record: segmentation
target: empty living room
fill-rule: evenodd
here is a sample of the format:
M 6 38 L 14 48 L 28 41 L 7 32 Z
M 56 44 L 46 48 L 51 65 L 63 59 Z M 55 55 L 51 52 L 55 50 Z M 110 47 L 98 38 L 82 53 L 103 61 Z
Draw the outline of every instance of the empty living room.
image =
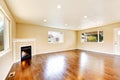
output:
M 120 23 L 120 0 L 62 0 L 0 0 L 0 80 L 120 80 Z

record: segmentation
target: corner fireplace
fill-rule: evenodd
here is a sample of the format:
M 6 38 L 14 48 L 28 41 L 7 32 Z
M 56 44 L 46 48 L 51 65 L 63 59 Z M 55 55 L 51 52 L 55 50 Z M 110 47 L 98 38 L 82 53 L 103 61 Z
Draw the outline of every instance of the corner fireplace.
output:
M 31 59 L 32 52 L 31 54 L 32 47 L 30 46 L 24 46 L 22 47 L 21 48 L 21 61 L 22 61 L 26 60 Z

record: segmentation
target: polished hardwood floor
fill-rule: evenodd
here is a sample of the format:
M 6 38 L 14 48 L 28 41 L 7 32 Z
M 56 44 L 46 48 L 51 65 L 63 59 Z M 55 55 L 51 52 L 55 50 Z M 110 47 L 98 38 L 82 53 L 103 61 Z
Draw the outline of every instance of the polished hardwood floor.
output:
M 28 60 L 20 62 L 15 63 L 12 67 L 10 71 L 11 72 L 15 71 L 15 76 L 13 77 L 7 77 L 6 80 L 120 80 L 120 56 L 109 55 L 105 54 L 92 52 L 76 50 L 72 50 L 70 51 L 60 52 L 44 54 L 38 54 L 40 55 L 33 56 L 31 60 Z

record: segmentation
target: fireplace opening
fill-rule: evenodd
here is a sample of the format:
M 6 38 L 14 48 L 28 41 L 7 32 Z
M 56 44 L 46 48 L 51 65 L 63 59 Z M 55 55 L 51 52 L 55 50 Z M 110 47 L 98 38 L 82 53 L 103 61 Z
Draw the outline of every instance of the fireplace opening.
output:
M 23 46 L 25 47 L 21 47 L 21 61 L 22 61 L 26 60 L 31 59 L 31 46 Z

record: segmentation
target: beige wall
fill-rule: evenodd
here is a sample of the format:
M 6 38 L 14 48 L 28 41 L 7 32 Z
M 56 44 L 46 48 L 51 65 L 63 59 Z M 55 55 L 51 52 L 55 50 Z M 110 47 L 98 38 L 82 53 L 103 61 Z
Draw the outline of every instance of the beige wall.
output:
M 58 51 L 68 50 L 75 49 L 76 47 L 76 32 L 71 30 L 66 30 L 51 28 L 39 26 L 32 25 L 22 24 L 17 24 L 16 33 L 17 31 L 17 38 L 35 38 L 36 40 L 36 45 L 37 51 L 36 49 L 37 54 L 49 52 L 53 52 Z M 64 32 L 64 43 L 52 44 L 48 43 L 48 31 L 59 31 Z
M 16 35 L 16 28 L 15 30 L 16 22 L 15 24 L 14 20 L 9 11 L 8 8 L 7 8 L 5 3 L 4 0 L 0 0 L 0 5 L 7 15 L 9 16 L 11 25 L 10 28 L 10 52 L 7 53 L 1 56 L 0 57 L 0 80 L 4 80 L 8 73 L 10 69 L 12 64 L 13 64 L 13 59 L 12 54 L 13 56 L 12 51 L 12 39 L 16 37 L 15 33 Z
M 113 42 L 114 32 L 114 28 L 120 28 L 120 23 L 116 23 L 108 25 L 107 25 L 96 28 L 87 29 L 85 30 L 77 31 L 78 35 L 77 34 L 78 38 L 78 47 L 77 45 L 78 49 L 82 49 L 87 50 L 100 52 L 113 54 Z M 104 35 L 104 42 L 103 43 L 91 42 L 87 42 L 81 43 L 81 39 L 80 41 L 81 37 L 81 33 L 86 32 L 97 31 L 98 30 L 102 30 Z
M 38 55 L 40 53 L 50 52 L 59 51 L 66 50 L 75 49 L 79 48 L 77 49 L 82 49 L 86 50 L 99 52 L 113 54 L 113 42 L 114 32 L 114 28 L 120 28 L 120 23 L 113 23 L 115 24 L 111 24 L 103 26 L 102 26 L 95 28 L 88 29 L 84 30 L 76 31 L 66 30 L 58 29 L 50 28 L 39 26 L 32 25 L 22 24 L 17 24 L 17 38 L 35 38 L 36 40 L 36 46 Z M 102 43 L 93 42 L 89 42 L 81 43 L 80 37 L 81 39 L 81 33 L 83 32 L 98 31 L 98 30 L 102 30 L 104 34 L 104 42 Z M 50 31 L 60 31 L 64 32 L 65 40 L 65 42 L 61 44 L 50 44 L 47 42 L 48 38 L 48 34 L 47 32 Z

